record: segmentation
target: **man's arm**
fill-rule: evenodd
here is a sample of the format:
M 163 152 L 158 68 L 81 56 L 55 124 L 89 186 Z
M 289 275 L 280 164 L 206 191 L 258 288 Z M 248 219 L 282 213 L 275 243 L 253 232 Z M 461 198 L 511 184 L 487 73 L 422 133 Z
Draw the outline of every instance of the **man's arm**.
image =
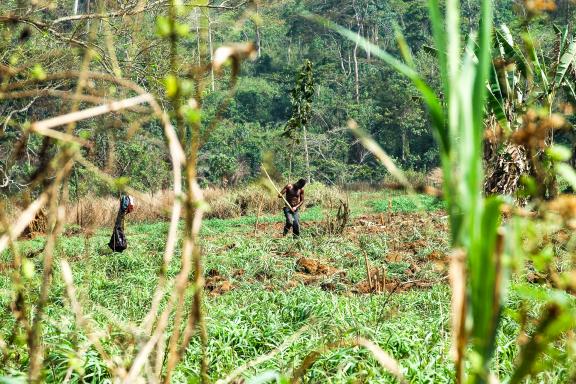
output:
M 289 185 L 286 185 L 280 192 L 278 195 L 278 198 L 281 198 L 282 196 L 286 191 Z

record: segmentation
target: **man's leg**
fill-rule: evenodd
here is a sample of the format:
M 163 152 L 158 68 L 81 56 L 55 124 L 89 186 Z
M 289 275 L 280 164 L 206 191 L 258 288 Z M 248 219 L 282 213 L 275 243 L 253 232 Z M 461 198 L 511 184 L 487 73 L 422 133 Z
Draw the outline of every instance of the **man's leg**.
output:
M 286 219 L 284 228 L 283 232 L 283 236 L 286 236 L 292 226 L 292 218 L 291 216 L 292 212 L 286 207 L 284 207 L 283 211 Z
M 299 237 L 300 236 L 300 232 L 299 215 L 298 211 L 297 211 L 293 213 L 294 220 L 293 221 L 293 233 L 295 237 Z

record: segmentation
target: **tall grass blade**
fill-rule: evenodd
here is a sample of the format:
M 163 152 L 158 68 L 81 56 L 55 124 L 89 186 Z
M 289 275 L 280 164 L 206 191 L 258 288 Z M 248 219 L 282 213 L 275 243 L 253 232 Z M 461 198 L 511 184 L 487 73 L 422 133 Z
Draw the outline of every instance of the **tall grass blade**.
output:
M 437 0 L 428 0 L 428 6 L 433 35 L 436 46 L 436 52 L 438 60 L 443 88 L 443 89 L 447 99 L 450 91 L 447 81 L 447 64 L 445 31 L 443 27 L 444 21 L 441 15 L 439 1 Z

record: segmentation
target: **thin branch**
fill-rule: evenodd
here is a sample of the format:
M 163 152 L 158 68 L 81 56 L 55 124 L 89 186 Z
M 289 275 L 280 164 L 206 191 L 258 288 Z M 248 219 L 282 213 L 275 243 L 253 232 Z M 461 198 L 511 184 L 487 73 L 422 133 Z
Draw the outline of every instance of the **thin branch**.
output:
M 49 25 L 54 25 L 70 21 L 74 21 L 96 19 L 103 19 L 123 17 L 139 14 L 152 9 L 157 6 L 167 5 L 170 1 L 166 0 L 157 0 L 143 7 L 141 6 L 136 6 L 132 9 L 100 14 L 82 14 L 63 17 L 53 20 Z M 225 10 L 235 10 L 248 3 L 245 1 L 235 6 L 230 6 L 207 4 L 208 5 L 192 4 L 189 3 L 184 5 L 193 5 L 194 7 L 214 9 Z
M 44 23 L 39 21 L 13 15 L 7 16 L 0 16 L 0 23 L 10 23 L 17 22 L 29 25 L 34 27 L 39 31 L 44 32 L 48 32 L 59 40 L 70 43 L 75 44 L 87 49 L 95 49 L 103 56 L 101 57 L 106 57 L 105 51 L 100 47 L 92 43 L 87 42 L 70 37 L 63 34 L 50 27 L 50 25 Z
M 111 100 L 102 97 L 90 95 L 76 95 L 72 92 L 53 89 L 35 89 L 31 90 L 12 92 L 0 92 L 0 100 L 17 99 L 34 97 L 35 99 L 41 97 L 55 97 L 64 99 L 81 101 L 96 104 L 110 103 Z
M 19 113 L 27 112 L 30 108 L 36 101 L 39 97 L 40 96 L 36 96 L 24 107 L 18 110 L 14 110 L 9 113 L 4 122 L 3 127 L 3 131 L 5 131 L 11 119 L 14 114 Z
M 149 94 L 145 94 L 118 101 L 111 102 L 111 103 L 63 115 L 33 123 L 31 129 L 36 132 L 44 134 L 48 129 L 60 126 L 94 117 L 112 112 L 115 112 L 145 103 L 149 103 L 153 100 L 153 96 Z

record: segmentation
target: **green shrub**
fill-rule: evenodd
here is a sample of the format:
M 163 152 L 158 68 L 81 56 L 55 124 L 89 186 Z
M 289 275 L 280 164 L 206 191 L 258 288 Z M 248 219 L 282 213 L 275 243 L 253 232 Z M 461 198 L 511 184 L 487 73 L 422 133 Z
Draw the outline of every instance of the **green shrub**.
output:
M 435 197 L 427 195 L 416 195 L 412 196 L 406 195 L 394 196 L 386 200 L 376 200 L 371 202 L 374 211 L 378 213 L 383 212 L 405 212 L 407 213 L 421 211 L 436 211 L 445 208 L 445 205 L 443 201 Z

